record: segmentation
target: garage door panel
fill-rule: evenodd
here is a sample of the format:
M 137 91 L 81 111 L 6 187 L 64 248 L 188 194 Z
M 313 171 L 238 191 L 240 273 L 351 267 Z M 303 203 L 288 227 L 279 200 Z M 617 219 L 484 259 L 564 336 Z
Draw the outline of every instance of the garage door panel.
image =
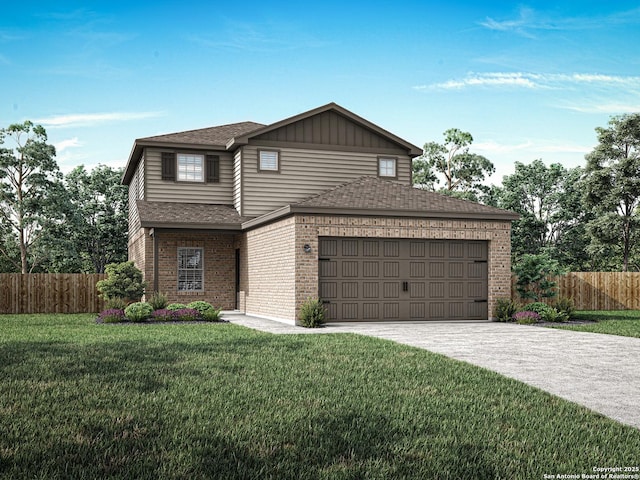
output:
M 347 320 L 356 320 L 359 318 L 358 311 L 358 303 L 352 302 L 346 303 L 342 303 L 342 319 Z
M 319 262 L 319 274 L 321 278 L 337 278 L 337 261 L 333 260 L 329 261 L 323 261 Z
M 356 261 L 342 261 L 342 277 L 351 278 L 355 278 L 359 276 L 359 267 L 358 269 L 359 263 Z
M 488 243 L 483 241 L 353 238 L 321 237 L 319 243 L 319 293 L 327 307 L 328 320 L 432 320 L 488 318 L 487 303 Z
M 400 286 L 399 282 L 383 282 L 383 298 L 399 298 L 400 294 Z

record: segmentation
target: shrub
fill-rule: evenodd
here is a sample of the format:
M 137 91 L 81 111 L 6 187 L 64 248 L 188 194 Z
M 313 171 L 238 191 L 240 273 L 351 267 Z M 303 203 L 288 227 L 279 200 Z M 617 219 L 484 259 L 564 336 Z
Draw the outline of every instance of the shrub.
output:
M 317 298 L 308 298 L 301 306 L 299 314 L 299 321 L 301 326 L 308 328 L 320 327 L 325 321 L 325 317 L 326 311 L 321 301 Z
M 175 320 L 175 311 L 170 310 L 166 309 L 158 309 L 152 312 L 151 319 L 154 321 L 162 322 L 173 321 Z
M 124 322 L 127 320 L 123 309 L 115 309 L 111 308 L 101 312 L 96 320 L 97 323 L 117 323 Z
M 521 311 L 514 314 L 512 318 L 516 323 L 521 324 L 531 324 L 536 323 L 541 321 L 541 316 L 537 313 L 533 311 L 527 311 Z
M 551 298 L 557 295 L 557 283 L 551 280 L 551 277 L 563 274 L 564 272 L 557 261 L 552 259 L 546 252 L 539 254 L 524 254 L 514 266 L 513 270 L 517 277 L 516 284 L 516 288 L 518 292 L 523 299 L 530 299 L 538 301 L 544 298 Z
M 512 317 L 519 309 L 518 303 L 513 302 L 510 298 L 498 298 L 494 311 L 494 316 L 497 321 L 506 322 L 512 321 Z
M 555 302 L 554 306 L 557 311 L 565 315 L 567 320 L 571 319 L 575 311 L 575 305 L 572 299 L 567 297 L 561 297 Z
M 200 314 L 197 310 L 188 308 L 181 309 L 175 310 L 173 312 L 175 320 L 180 321 L 195 321 L 201 318 Z
M 124 298 L 118 297 L 115 297 L 111 298 L 107 298 L 105 301 L 105 307 L 108 309 L 116 309 L 123 310 L 126 308 L 127 304 L 126 300 Z
M 213 305 L 207 302 L 203 301 L 193 301 L 186 306 L 187 308 L 196 310 L 201 314 L 208 310 L 214 309 Z
M 173 304 L 169 304 L 166 308 L 168 310 L 176 311 L 177 310 L 186 309 L 187 307 L 187 305 L 180 303 L 171 303 Z
M 539 314 L 542 321 L 549 322 L 562 322 L 567 320 L 568 316 L 564 313 L 560 312 L 555 308 L 551 306 L 541 302 L 533 302 L 535 303 L 528 304 L 524 307 L 526 310 L 535 312 Z
M 222 309 L 220 308 L 212 308 L 210 309 L 205 311 L 201 313 L 202 319 L 206 321 L 212 322 L 216 322 L 221 320 L 220 316 Z
M 524 306 L 522 310 L 525 311 L 529 311 L 537 313 L 542 317 L 544 317 L 544 314 L 552 307 L 550 307 L 546 304 L 542 302 L 534 302 Z
M 138 322 L 143 321 L 151 317 L 151 315 L 153 312 L 153 308 L 148 303 L 144 302 L 137 302 L 128 306 L 124 311 L 127 318 L 128 319 L 133 322 Z
M 168 299 L 166 295 L 160 292 L 156 292 L 148 299 L 148 303 L 152 306 L 153 310 L 161 310 L 166 308 L 168 304 Z
M 130 301 L 138 302 L 143 295 L 146 284 L 143 280 L 142 273 L 134 264 L 132 261 L 114 264 L 108 264 L 105 269 L 108 276 L 107 279 L 98 282 L 97 287 L 103 299 L 120 298 Z

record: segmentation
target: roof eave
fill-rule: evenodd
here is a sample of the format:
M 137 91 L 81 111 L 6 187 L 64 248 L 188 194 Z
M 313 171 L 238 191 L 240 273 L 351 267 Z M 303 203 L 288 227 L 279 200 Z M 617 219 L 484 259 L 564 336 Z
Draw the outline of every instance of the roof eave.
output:
M 169 229 L 201 230 L 221 230 L 238 232 L 242 230 L 242 227 L 240 223 L 191 223 L 169 222 L 143 221 L 141 219 L 141 227 L 146 228 Z
M 374 216 L 395 217 L 434 218 L 447 218 L 477 220 L 489 220 L 512 221 L 521 218 L 518 214 L 509 211 L 499 212 L 464 212 L 436 211 L 393 209 L 348 208 L 340 207 L 321 207 L 313 206 L 291 205 L 291 213 L 321 214 Z

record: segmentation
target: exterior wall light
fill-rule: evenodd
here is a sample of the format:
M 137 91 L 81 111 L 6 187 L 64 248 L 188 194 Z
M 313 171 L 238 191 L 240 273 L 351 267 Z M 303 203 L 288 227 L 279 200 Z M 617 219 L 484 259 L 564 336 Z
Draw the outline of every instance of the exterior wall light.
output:
M 311 247 L 309 244 L 305 244 L 303 247 L 304 252 L 307 253 L 311 253 L 312 248 Z

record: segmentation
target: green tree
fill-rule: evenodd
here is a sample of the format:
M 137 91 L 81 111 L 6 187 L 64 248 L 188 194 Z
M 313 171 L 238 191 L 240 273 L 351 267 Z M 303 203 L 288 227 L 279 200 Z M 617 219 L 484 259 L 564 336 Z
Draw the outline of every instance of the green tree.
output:
M 586 155 L 587 164 L 585 178 L 585 201 L 597 212 L 597 217 L 588 225 L 592 239 L 589 247 L 592 254 L 618 254 L 618 267 L 628 272 L 630 259 L 638 239 L 638 227 L 640 223 L 637 210 L 640 203 L 640 113 L 617 116 L 610 119 L 608 128 L 598 127 L 596 130 L 599 143 L 592 152 Z
M 17 240 L 19 252 L 19 269 L 23 274 L 33 271 L 43 259 L 38 244 L 52 225 L 63 221 L 59 206 L 65 199 L 64 191 L 61 181 L 61 174 L 55 159 L 55 148 L 47 143 L 47 135 L 44 128 L 26 120 L 23 124 L 14 124 L 0 130 L 0 177 L 0 219 L 6 232 L 14 235 Z M 13 257 L 5 246 L 2 251 L 3 256 L 9 260 Z M 13 144 L 10 148 L 4 146 L 10 139 Z
M 559 164 L 546 165 L 539 158 L 527 165 L 516 161 L 514 174 L 505 176 L 498 197 L 498 206 L 517 212 L 522 216 L 512 224 L 512 253 L 515 261 L 524 254 L 539 254 L 546 250 L 551 257 L 573 270 L 580 270 L 589 259 L 585 252 L 587 238 L 585 223 L 589 216 L 589 209 L 585 209 L 582 204 L 581 181 L 583 170 L 579 167 L 568 169 Z
M 442 178 L 445 186 L 439 190 L 443 193 L 476 201 L 481 193 L 488 191 L 489 187 L 482 184 L 486 177 L 496 171 L 492 162 L 484 156 L 468 152 L 473 140 L 472 134 L 454 128 L 444 131 L 444 143 L 429 142 L 424 145 L 424 154 L 414 160 L 412 165 L 414 186 L 435 191 Z
M 546 298 L 552 298 L 557 295 L 557 283 L 549 279 L 553 276 L 564 274 L 565 270 L 561 268 L 557 261 L 552 259 L 545 252 L 540 254 L 526 254 L 522 256 L 514 266 L 514 272 L 517 277 L 516 284 L 516 288 L 521 297 L 525 299 L 531 299 L 535 301 L 541 301 Z
M 103 273 L 107 264 L 123 262 L 127 260 L 128 188 L 120 183 L 123 170 L 100 165 L 87 172 L 84 166 L 78 166 L 65 176 L 67 194 L 71 210 L 68 223 L 60 226 L 55 245 L 51 245 L 51 261 L 57 271 L 75 271 Z

